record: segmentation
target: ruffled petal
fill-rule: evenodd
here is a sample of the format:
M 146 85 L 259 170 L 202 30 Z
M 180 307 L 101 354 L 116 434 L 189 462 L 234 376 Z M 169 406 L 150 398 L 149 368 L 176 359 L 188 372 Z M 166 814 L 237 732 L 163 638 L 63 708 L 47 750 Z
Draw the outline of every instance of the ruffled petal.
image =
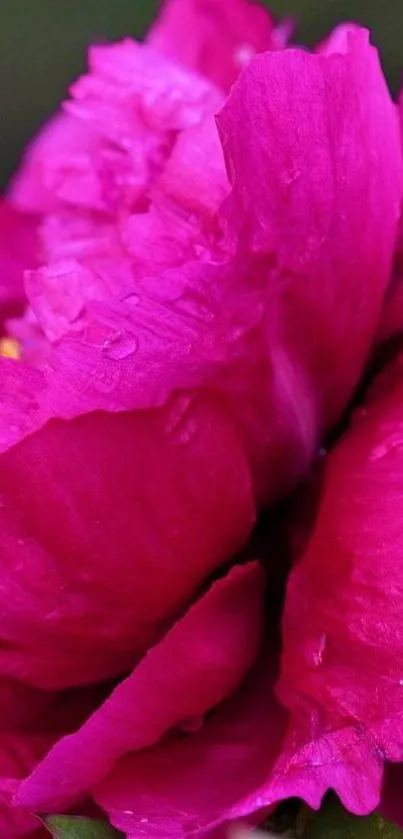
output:
M 25 212 L 36 214 L 50 213 L 58 206 L 59 200 L 55 185 L 59 179 L 57 173 L 69 167 L 69 161 L 76 161 L 77 167 L 80 161 L 83 169 L 100 145 L 97 136 L 86 123 L 67 113 L 62 112 L 55 115 L 42 129 L 34 140 L 30 143 L 25 151 L 20 168 L 12 179 L 9 189 L 9 197 L 14 207 Z
M 263 6 L 250 0 L 167 0 L 157 21 L 148 37 L 148 42 L 162 53 L 207 77 L 224 90 L 228 91 L 240 72 L 256 53 L 272 50 L 280 49 L 286 45 L 290 30 L 286 25 L 276 27 L 270 14 Z

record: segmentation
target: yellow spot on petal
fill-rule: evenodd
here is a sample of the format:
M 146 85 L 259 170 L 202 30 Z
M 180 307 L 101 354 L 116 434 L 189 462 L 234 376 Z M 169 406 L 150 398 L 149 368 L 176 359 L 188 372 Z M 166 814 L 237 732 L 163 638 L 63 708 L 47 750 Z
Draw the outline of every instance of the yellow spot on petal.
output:
M 2 338 L 0 341 L 0 354 L 1 356 L 18 360 L 20 359 L 20 347 L 19 342 L 15 340 L 10 338 Z

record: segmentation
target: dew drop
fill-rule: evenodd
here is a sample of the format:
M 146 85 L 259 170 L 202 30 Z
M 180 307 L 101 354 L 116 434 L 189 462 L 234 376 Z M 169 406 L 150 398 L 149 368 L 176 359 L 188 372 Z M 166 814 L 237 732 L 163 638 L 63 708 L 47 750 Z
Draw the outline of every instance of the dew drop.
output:
M 385 442 L 374 447 L 371 453 L 370 459 L 373 463 L 382 459 L 392 452 L 403 448 L 403 438 L 401 434 L 397 434 L 394 436 L 392 436 L 385 440 Z
M 136 353 L 139 347 L 139 341 L 134 335 L 123 335 L 123 333 L 119 332 L 107 339 L 104 343 L 102 349 L 104 355 L 113 360 L 119 361 L 123 360 Z
M 138 293 L 134 292 L 126 292 L 122 298 L 121 297 L 122 302 L 128 303 L 129 305 L 134 306 L 138 305 L 140 301 L 140 296 Z
M 309 666 L 318 667 L 323 663 L 323 655 L 326 647 L 327 639 L 324 633 L 320 638 L 313 642 L 310 646 L 307 651 L 306 659 Z
M 165 425 L 166 431 L 170 436 L 172 441 L 175 445 L 185 445 L 189 443 L 197 431 L 197 422 L 193 419 L 191 409 L 194 397 L 193 393 L 184 393 L 178 395 L 174 400 Z
M 245 67 L 252 59 L 255 55 L 255 51 L 253 47 L 249 44 L 246 43 L 239 46 L 235 53 L 235 61 L 237 65 L 241 68 Z

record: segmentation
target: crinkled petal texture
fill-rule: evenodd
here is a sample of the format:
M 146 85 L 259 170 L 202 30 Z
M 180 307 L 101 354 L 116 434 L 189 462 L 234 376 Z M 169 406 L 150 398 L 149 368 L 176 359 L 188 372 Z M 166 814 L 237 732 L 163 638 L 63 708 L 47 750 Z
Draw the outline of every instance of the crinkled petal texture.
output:
M 38 264 L 38 244 L 35 218 L 28 214 L 19 212 L 8 202 L 0 199 L 0 323 L 3 324 L 5 318 L 18 314 L 22 311 L 26 299 L 23 284 L 23 273 L 25 269 L 33 269 Z
M 90 379 L 79 385 L 79 367 L 72 388 L 55 373 L 51 384 L 35 371 L 2 358 L 0 489 L 1 497 L 0 534 L 2 574 L 0 632 L 0 671 L 44 688 L 87 684 L 128 671 L 206 577 L 244 545 L 253 524 L 255 514 L 249 470 L 236 428 L 225 404 L 215 392 L 203 391 L 176 393 L 160 408 L 128 410 L 109 394 L 109 401 L 115 413 L 97 409 L 108 404 L 108 382 L 101 380 L 103 401 L 96 400 Z M 105 377 L 109 369 L 103 362 L 100 373 Z
M 287 25 L 275 26 L 271 17 L 264 7 L 253 0 L 166 0 L 159 18 L 148 36 L 148 42 L 160 51 L 182 64 L 201 73 L 227 92 L 240 72 L 256 53 L 279 49 L 285 46 L 290 29 Z
M 36 214 L 52 213 L 58 205 L 59 199 L 54 182 L 58 180 L 56 173 L 64 170 L 70 165 L 70 160 L 81 160 L 82 166 L 97 149 L 97 135 L 90 130 L 86 122 L 78 120 L 68 113 L 60 112 L 49 120 L 25 150 L 21 167 L 12 178 L 9 190 L 9 197 L 14 207 L 24 212 Z
M 123 143 L 126 161 L 141 153 L 153 163 L 139 193 L 153 197 L 147 212 L 141 203 L 125 216 L 125 188 L 115 189 L 120 220 L 113 247 L 97 214 L 90 223 L 104 242 L 102 261 L 66 260 L 27 277 L 27 289 L 33 310 L 50 342 L 72 334 L 102 344 L 118 362 L 137 347 L 136 376 L 153 378 L 162 364 L 167 393 L 189 381 L 189 374 L 198 368 L 197 386 L 214 385 L 223 395 L 241 432 L 260 504 L 289 489 L 306 469 L 323 435 L 339 418 L 362 371 L 375 334 L 393 256 L 402 189 L 401 145 L 396 115 L 375 53 L 364 30 L 351 28 L 332 39 L 320 56 L 289 50 L 257 56 L 240 77 L 217 120 L 232 188 L 230 195 L 211 114 L 218 95 L 211 85 L 182 71 L 150 48 L 129 43 L 93 51 L 91 73 L 75 86 L 74 113 L 110 142 Z M 69 178 L 63 189 L 64 200 L 72 198 L 74 210 L 92 194 Z M 93 212 L 117 211 L 98 170 L 96 183 L 107 204 L 93 204 Z M 110 332 L 94 327 L 94 301 L 101 304 Z M 170 150 L 149 159 L 148 151 L 161 141 L 163 126 Z M 168 374 L 166 359 L 175 355 L 175 363 Z
M 301 560 L 292 573 L 288 587 L 283 629 L 284 649 L 279 695 L 291 714 L 290 734 L 278 766 L 275 789 L 285 795 L 299 795 L 316 808 L 327 788 L 334 788 L 347 808 L 361 815 L 379 806 L 384 760 L 403 761 L 402 674 L 403 636 L 402 630 L 403 546 L 401 529 L 403 432 L 403 409 L 402 358 L 378 381 L 366 408 L 359 410 L 349 431 L 328 458 L 317 519 L 311 539 Z
M 213 708 L 236 688 L 247 670 L 254 662 L 260 645 L 264 592 L 263 570 L 255 563 L 236 567 L 203 596 L 147 655 L 128 678 L 124 680 L 79 731 L 58 743 L 21 788 L 18 801 L 32 811 L 60 811 L 108 775 L 118 760 L 128 753 L 151 747 L 176 728 L 188 731 L 203 725 L 203 715 Z
M 90 48 L 88 73 L 71 87 L 71 99 L 65 105 L 65 112 L 52 120 L 29 150 L 20 173 L 12 184 L 11 197 L 17 206 L 45 214 L 42 236 L 47 259 L 62 259 L 77 256 L 113 274 L 113 261 L 124 256 L 120 229 L 127 215 L 146 210 L 150 192 L 161 174 L 180 133 L 198 125 L 207 114 L 213 115 L 224 101 L 221 92 L 207 79 L 178 65 L 149 46 L 127 39 L 120 43 Z

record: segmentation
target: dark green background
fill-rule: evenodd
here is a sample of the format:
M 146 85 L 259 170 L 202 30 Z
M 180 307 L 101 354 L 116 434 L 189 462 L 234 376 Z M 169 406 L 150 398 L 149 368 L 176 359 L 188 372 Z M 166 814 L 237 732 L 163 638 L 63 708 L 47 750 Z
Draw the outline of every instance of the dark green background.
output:
M 0 184 L 4 182 L 17 161 L 25 142 L 62 98 L 68 84 L 84 67 L 85 46 L 91 41 L 118 38 L 125 34 L 142 35 L 157 6 L 157 0 L 0 0 Z M 403 0 L 272 0 L 270 6 L 277 14 L 293 14 L 298 22 L 298 36 L 301 42 L 311 44 L 321 38 L 329 27 L 342 19 L 354 19 L 366 24 L 373 30 L 373 38 L 381 49 L 385 68 L 394 91 L 398 90 L 403 64 Z

